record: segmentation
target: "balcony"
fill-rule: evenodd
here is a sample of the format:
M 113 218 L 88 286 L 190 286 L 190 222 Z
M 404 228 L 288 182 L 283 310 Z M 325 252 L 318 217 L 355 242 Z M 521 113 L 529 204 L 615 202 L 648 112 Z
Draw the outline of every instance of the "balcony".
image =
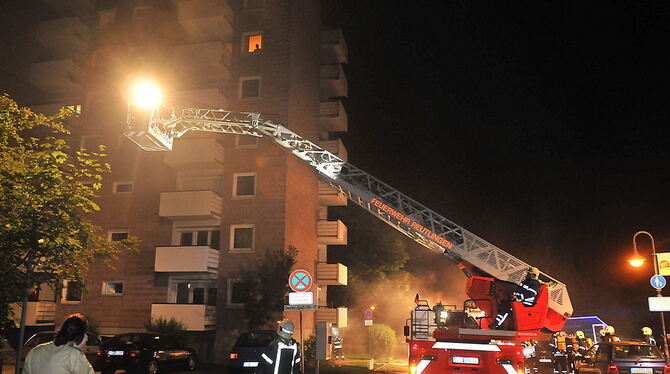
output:
M 206 246 L 166 246 L 164 247 L 156 247 L 155 260 L 155 272 L 197 272 L 218 273 L 219 259 L 219 251 Z
M 87 17 L 91 16 L 95 8 L 92 0 L 44 0 L 44 2 L 52 8 L 58 14 L 62 16 L 70 16 Z
M 318 187 L 318 200 L 319 204 L 327 206 L 347 206 L 348 200 L 346 196 L 330 187 L 327 183 L 319 182 Z
M 222 209 L 222 199 L 218 194 L 210 190 L 202 191 L 187 191 L 165 192 L 160 194 L 159 216 L 165 218 L 172 220 L 196 220 L 219 219 Z
M 317 224 L 318 243 L 328 245 L 347 245 L 347 227 L 340 220 L 334 221 L 320 220 Z
M 177 15 L 178 21 L 191 37 L 198 40 L 209 40 L 216 39 L 224 41 L 230 41 L 232 37 L 232 20 L 233 12 L 226 0 L 187 0 L 177 3 Z
M 323 102 L 331 98 L 344 97 L 348 97 L 348 83 L 341 64 L 327 64 L 325 65 L 321 65 L 320 70 L 320 97 Z
M 186 330 L 191 331 L 200 331 L 213 330 L 215 326 L 216 310 L 214 306 L 201 305 L 197 304 L 152 304 L 151 311 L 151 318 L 163 318 L 169 320 L 174 317 L 177 320 L 182 322 L 185 326 Z
M 54 325 L 55 317 L 55 302 L 51 301 L 36 301 L 32 302 L 28 302 L 28 307 L 26 313 L 26 326 Z M 17 325 L 19 324 L 22 310 L 22 303 L 15 303 L 10 305 L 14 313 L 14 318 Z
M 219 41 L 211 42 L 180 45 L 175 47 L 174 52 L 174 63 L 178 72 L 182 75 L 183 79 L 195 80 L 198 82 L 220 82 L 228 79 L 230 75 L 231 53 L 232 44 Z
M 340 158 L 345 161 L 349 160 L 348 159 L 348 153 L 340 138 L 335 140 L 329 140 L 319 141 L 318 144 L 322 149 L 326 150 Z
M 82 80 L 82 70 L 71 60 L 54 60 L 52 61 L 40 62 L 31 64 L 29 75 L 29 83 L 46 93 L 56 95 L 62 95 L 75 93 L 83 89 Z
M 200 107 L 204 105 L 215 108 L 227 108 L 229 100 L 222 92 L 219 88 L 205 88 L 207 89 L 184 90 L 175 92 L 172 96 L 174 101 L 179 103 L 185 107 Z
M 348 129 L 348 117 L 341 100 L 329 101 L 321 102 L 319 108 L 319 124 L 322 130 L 328 132 L 346 132 Z
M 321 32 L 321 58 L 324 63 L 348 63 L 348 49 L 341 29 L 336 29 L 334 30 L 326 30 Z
M 347 327 L 347 313 L 348 309 L 343 307 L 337 308 L 321 308 L 317 309 L 315 318 L 316 322 L 328 322 L 332 323 L 334 327 L 342 328 Z
M 166 165 L 176 170 L 213 169 L 220 169 L 223 167 L 224 153 L 224 147 L 213 138 L 194 138 L 190 139 L 175 139 L 173 151 L 164 153 L 164 161 Z
M 337 285 L 346 286 L 348 283 L 348 270 L 346 266 L 338 263 L 334 264 L 322 263 L 318 263 L 316 271 L 316 280 L 319 285 L 326 285 L 324 286 Z
M 89 48 L 90 34 L 90 30 L 79 18 L 73 17 L 42 21 L 37 27 L 35 39 L 45 53 L 51 60 L 77 57 L 86 54 Z

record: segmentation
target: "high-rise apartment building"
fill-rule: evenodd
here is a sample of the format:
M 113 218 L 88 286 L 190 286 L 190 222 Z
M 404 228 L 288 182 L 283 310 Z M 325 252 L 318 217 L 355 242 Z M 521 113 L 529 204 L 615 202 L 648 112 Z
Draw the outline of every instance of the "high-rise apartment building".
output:
M 145 152 L 124 137 L 128 82 L 139 76 L 149 76 L 160 82 L 173 105 L 260 112 L 345 159 L 346 150 L 336 134 L 347 130 L 347 117 L 340 98 L 347 96 L 347 81 L 341 66 L 347 62 L 347 49 L 341 31 L 323 29 L 318 0 L 44 0 L 3 6 L 3 44 L 6 52 L 1 58 L 0 84 L 21 103 L 48 115 L 61 106 L 74 106 L 82 114 L 71 121 L 74 145 L 90 148 L 104 143 L 114 172 L 106 176 L 99 201 L 102 210 L 90 218 L 105 230 L 109 240 L 119 240 L 131 235 L 141 239 L 140 251 L 123 253 L 114 263 L 115 270 L 95 265 L 89 272 L 83 289 L 75 281 L 66 282 L 58 296 L 45 290 L 29 305 L 29 324 L 48 328 L 72 312 L 82 312 L 95 321 L 103 335 L 142 330 L 153 317 L 175 318 L 183 322 L 201 344 L 200 358 L 220 362 L 244 323 L 243 299 L 239 295 L 239 269 L 263 260 L 267 251 L 293 246 L 299 250 L 296 267 L 311 271 L 315 280 L 314 294 L 319 310 L 303 312 L 303 336 L 312 335 L 316 321 L 326 321 L 340 327 L 346 327 L 346 308 L 328 308 L 327 287 L 347 284 L 347 269 L 342 264 L 327 264 L 327 246 L 347 244 L 347 227 L 340 221 L 327 221 L 327 206 L 346 205 L 346 198 L 319 183 L 314 172 L 270 141 L 250 137 L 191 132 L 176 142 L 174 152 Z M 298 322 L 298 312 L 286 312 L 285 316 Z

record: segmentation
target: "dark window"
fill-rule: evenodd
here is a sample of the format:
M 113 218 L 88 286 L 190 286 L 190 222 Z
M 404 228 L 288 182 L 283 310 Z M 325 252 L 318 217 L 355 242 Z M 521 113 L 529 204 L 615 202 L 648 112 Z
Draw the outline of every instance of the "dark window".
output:
M 255 175 L 240 175 L 236 177 L 236 196 L 251 196 L 255 195 Z
M 180 245 L 184 246 L 188 246 L 192 245 L 193 241 L 193 233 L 191 232 L 182 232 L 180 235 Z
M 239 249 L 247 249 L 252 248 L 253 242 L 253 228 L 234 228 L 234 248 Z
M 82 299 L 82 286 L 80 282 L 76 281 L 68 281 L 66 287 L 66 291 L 65 300 L 68 301 L 81 301 Z
M 217 288 L 210 288 L 206 291 L 208 292 L 207 299 L 207 305 L 212 306 L 216 306 L 217 300 Z
M 210 247 L 218 250 L 220 247 L 220 231 L 218 230 L 213 230 L 215 231 L 211 231 L 211 242 Z
M 119 241 L 123 240 L 128 239 L 128 233 L 126 232 L 112 232 L 110 236 L 111 241 Z
M 241 97 L 245 98 L 260 97 L 260 78 L 253 78 L 251 79 L 243 79 L 241 82 Z
M 180 304 L 184 304 L 189 303 L 189 283 L 178 283 L 177 286 L 177 292 L 176 303 Z
M 233 282 L 231 286 L 231 291 L 230 300 L 231 304 L 244 304 L 247 300 L 247 296 L 243 282 Z
M 204 246 L 208 245 L 208 237 L 209 231 L 198 231 L 197 234 L 197 245 L 200 246 Z
M 193 300 L 192 304 L 197 304 L 201 305 L 204 304 L 205 290 L 204 288 L 194 288 L 193 291 Z
M 133 184 L 131 183 L 119 183 L 115 185 L 115 189 L 114 193 L 131 193 L 133 190 Z

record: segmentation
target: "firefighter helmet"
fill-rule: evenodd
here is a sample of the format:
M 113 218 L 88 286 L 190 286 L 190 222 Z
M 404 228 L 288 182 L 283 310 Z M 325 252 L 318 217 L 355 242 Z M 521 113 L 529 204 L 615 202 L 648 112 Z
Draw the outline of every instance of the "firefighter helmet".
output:
M 528 277 L 531 279 L 539 279 L 540 270 L 536 267 L 530 267 L 528 270 Z
M 575 336 L 576 334 L 576 337 L 580 339 L 584 339 L 585 337 L 585 335 L 583 331 L 576 331 Z
M 643 334 L 643 335 L 648 336 L 652 335 L 652 329 L 648 327 L 643 327 L 641 330 Z
M 608 334 L 613 335 L 615 334 L 615 330 L 613 326 L 609 325 L 605 328 L 605 333 Z
M 605 328 L 601 328 L 603 329 L 599 330 L 599 334 L 600 336 L 604 336 L 606 334 L 606 330 Z
M 293 334 L 295 329 L 294 324 L 291 320 L 285 320 L 280 323 L 278 327 L 277 332 L 280 338 L 284 340 L 289 340 Z

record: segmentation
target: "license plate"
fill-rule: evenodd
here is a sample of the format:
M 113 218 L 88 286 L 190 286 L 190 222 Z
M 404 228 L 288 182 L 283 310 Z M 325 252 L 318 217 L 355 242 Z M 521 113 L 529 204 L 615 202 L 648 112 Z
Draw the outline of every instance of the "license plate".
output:
M 550 359 L 539 359 L 538 361 L 542 363 L 550 363 L 553 361 Z
M 479 363 L 479 358 L 477 357 L 471 357 L 456 356 L 452 357 L 452 363 L 457 364 L 467 364 L 478 365 Z
M 633 373 L 644 373 L 653 374 L 653 368 L 631 368 L 630 372 Z
M 108 351 L 108 355 L 113 356 L 120 356 L 124 355 L 124 351 Z
M 258 367 L 259 363 L 260 362 L 244 362 L 243 365 L 243 367 Z

